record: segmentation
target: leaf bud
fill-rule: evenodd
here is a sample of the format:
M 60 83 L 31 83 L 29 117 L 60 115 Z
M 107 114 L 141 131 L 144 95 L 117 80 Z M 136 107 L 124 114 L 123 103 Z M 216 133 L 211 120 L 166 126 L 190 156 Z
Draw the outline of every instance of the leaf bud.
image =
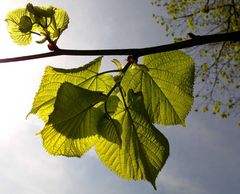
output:
M 56 42 L 49 42 L 48 47 L 48 49 L 52 51 L 56 51 L 58 48 L 56 44 Z

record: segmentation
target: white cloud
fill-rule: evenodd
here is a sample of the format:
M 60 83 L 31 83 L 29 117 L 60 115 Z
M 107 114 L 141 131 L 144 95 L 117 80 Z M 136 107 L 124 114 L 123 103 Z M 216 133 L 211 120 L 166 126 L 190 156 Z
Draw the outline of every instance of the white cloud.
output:
M 64 193 L 64 185 L 61 183 L 64 182 L 64 176 L 65 172 L 62 160 L 59 158 L 55 158 L 48 155 L 43 149 L 41 145 L 41 141 L 39 137 L 34 136 L 35 131 L 32 129 L 42 127 L 40 123 L 27 122 L 23 123 L 19 122 L 18 128 L 15 128 L 15 133 L 9 133 L 4 137 L 6 138 L 5 141 L 0 141 L 0 153 L 1 151 L 0 160 L 0 183 L 1 181 L 0 193 L 10 194 L 18 192 L 19 193 L 29 194 L 32 193 L 38 194 L 49 193 Z M 1 136 L 1 140 L 4 139 Z M 60 188 L 59 185 L 63 185 Z

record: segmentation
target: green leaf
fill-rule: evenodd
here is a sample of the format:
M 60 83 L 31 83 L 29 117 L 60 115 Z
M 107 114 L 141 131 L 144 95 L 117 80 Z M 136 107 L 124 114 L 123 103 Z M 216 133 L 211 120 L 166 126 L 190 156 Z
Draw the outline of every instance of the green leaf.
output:
M 99 124 L 98 129 L 99 135 L 110 141 L 119 145 L 121 145 L 121 124 L 116 120 L 111 118 L 113 117 L 110 116 L 114 115 L 118 108 L 118 107 L 120 100 L 117 96 L 113 95 L 112 95 L 108 97 L 106 101 L 98 106 L 104 113 L 105 111 L 105 115 L 101 122 Z
M 8 31 L 13 41 L 19 45 L 29 45 L 32 39 L 30 31 L 29 32 L 30 26 L 30 20 L 25 18 L 29 16 L 26 15 L 26 9 L 22 8 L 18 8 L 20 9 L 17 9 L 8 13 L 5 21 L 7 22 Z
M 55 22 L 54 20 L 55 10 L 58 9 L 52 6 L 42 7 L 44 6 L 34 6 L 30 3 L 28 3 L 26 7 L 26 9 L 28 12 L 31 18 L 34 23 L 33 27 L 33 31 L 40 34 L 48 37 L 48 40 L 52 34 L 48 31 L 50 30 L 48 29 L 51 23 Z
M 87 90 L 66 82 L 62 84 L 58 91 L 56 101 L 54 106 L 54 110 L 49 117 L 49 120 L 42 131 L 40 133 L 43 139 L 43 144 L 45 148 L 49 153 L 54 155 L 75 156 L 81 156 L 92 147 L 96 139 L 96 135 L 98 134 L 98 129 L 97 131 L 99 121 L 103 118 L 104 114 L 100 109 L 94 107 L 94 105 L 101 101 L 105 101 L 107 97 L 100 92 L 96 92 Z
M 112 118 L 116 120 L 122 125 L 121 136 L 122 143 L 119 145 L 101 137 L 96 143 L 95 148 L 98 155 L 102 162 L 111 170 L 121 177 L 132 180 L 149 180 L 156 189 L 155 180 L 159 172 L 165 163 L 169 153 L 169 145 L 167 140 L 152 124 L 144 107 L 143 96 L 139 93 L 134 93 L 131 89 L 128 93 L 127 99 L 123 98 L 119 104 L 118 108 Z
M 136 69 L 134 68 L 139 69 L 143 70 L 141 71 L 147 71 L 145 72 L 149 71 L 149 70 L 146 65 L 140 64 L 139 64 L 135 63 L 137 64 L 133 63 L 132 65 L 132 69 Z
M 221 105 L 220 103 L 216 103 L 214 104 L 213 105 L 213 113 L 218 113 L 220 111 Z
M 55 13 L 55 8 L 51 6 L 47 7 L 34 6 L 30 3 L 28 3 L 26 7 L 27 11 L 38 17 L 52 17 Z
M 117 59 L 113 59 L 112 61 L 116 66 L 118 69 L 118 70 L 122 70 L 123 65 L 121 64 L 122 63 L 117 60 Z
M 29 114 L 38 114 L 40 118 L 47 122 L 48 116 L 53 110 L 57 92 L 61 84 L 65 82 L 68 82 L 81 87 L 87 89 L 94 91 L 100 91 L 106 94 L 112 88 L 115 83 L 113 77 L 110 75 L 104 74 L 98 75 L 101 64 L 102 57 L 99 57 L 85 66 L 74 69 L 60 69 L 51 67 L 47 67 L 44 74 L 40 87 L 34 99 L 33 105 L 31 110 Z
M 29 2 L 25 8 L 17 9 L 8 13 L 6 20 L 8 24 L 8 30 L 13 41 L 20 45 L 26 45 L 30 44 L 31 40 L 32 40 L 31 33 L 34 33 L 43 36 L 43 40 L 38 43 L 44 42 L 45 39 L 49 41 L 57 41 L 61 34 L 68 26 L 69 21 L 69 17 L 67 13 L 63 9 L 59 9 L 52 6 L 45 7 L 39 6 L 34 6 Z
M 117 143 L 115 144 L 121 145 L 121 135 L 120 137 L 121 131 L 121 125 L 117 120 L 113 119 L 112 120 L 109 116 L 105 115 L 99 123 L 98 128 L 98 133 L 100 136 L 113 143 Z
M 129 68 L 125 74 L 121 83 L 121 85 L 125 91 L 132 89 L 136 92 L 141 91 L 143 95 L 144 99 L 144 103 L 147 111 L 150 117 L 152 122 L 157 124 L 170 125 L 181 124 L 185 127 L 185 119 L 189 112 L 193 103 L 193 97 L 192 95 L 194 79 L 194 67 L 192 59 L 187 55 L 182 52 L 178 51 L 173 51 L 169 52 L 161 53 L 149 55 L 143 57 L 143 64 L 147 67 L 148 72 L 141 68 Z
M 19 29 L 22 33 L 26 33 L 31 31 L 33 25 L 30 17 L 26 16 L 23 16 L 20 18 Z
M 51 23 L 51 24 L 48 28 L 48 29 L 51 34 L 51 37 L 54 41 L 54 39 L 58 39 L 62 32 L 66 29 L 67 29 L 69 22 L 69 17 L 67 13 L 68 12 L 66 12 L 62 9 L 56 9 L 55 11 L 54 18 Z

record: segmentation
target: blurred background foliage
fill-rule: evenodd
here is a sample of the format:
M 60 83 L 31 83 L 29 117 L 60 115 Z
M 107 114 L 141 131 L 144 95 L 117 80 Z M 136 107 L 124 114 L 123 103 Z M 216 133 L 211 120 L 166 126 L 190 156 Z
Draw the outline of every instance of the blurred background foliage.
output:
M 240 127 L 239 115 L 240 117 L 240 46 L 239 42 L 222 42 L 185 49 L 184 51 L 188 53 L 195 61 L 196 68 L 195 79 L 195 96 L 196 102 L 194 107 L 195 111 L 209 112 L 219 116 L 224 119 L 230 117 L 236 117 L 238 120 L 238 124 Z M 156 12 L 153 13 L 153 17 L 160 26 L 165 28 L 166 35 L 172 37 L 175 42 L 187 39 L 192 38 L 196 35 L 204 35 L 240 31 L 240 1 L 236 0 L 209 0 L 205 1 L 197 0 L 154 0 L 150 3 L 156 8 Z

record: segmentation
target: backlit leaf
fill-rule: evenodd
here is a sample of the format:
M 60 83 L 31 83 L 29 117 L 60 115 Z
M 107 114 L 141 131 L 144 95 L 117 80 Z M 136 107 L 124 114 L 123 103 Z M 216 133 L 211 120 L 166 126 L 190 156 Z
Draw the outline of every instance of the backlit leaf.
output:
M 47 151 L 51 154 L 55 155 L 76 156 L 80 157 L 81 156 L 92 147 L 96 139 L 96 135 L 98 134 L 98 129 L 97 131 L 99 121 L 103 118 L 104 114 L 100 109 L 94 107 L 95 104 L 106 99 L 106 96 L 99 92 L 90 91 L 79 87 L 69 83 L 63 83 L 59 89 L 57 95 L 56 101 L 54 106 L 54 110 L 50 116 L 49 115 L 49 120 L 42 131 L 40 133 L 43 139 L 43 144 Z
M 112 62 L 117 66 L 118 70 L 121 70 L 123 66 L 121 63 L 121 61 L 120 63 L 117 59 L 113 59 Z
M 21 19 L 26 16 L 26 9 L 22 8 L 18 8 L 20 9 L 17 9 L 8 13 L 5 21 L 7 22 L 8 31 L 10 35 L 10 36 L 14 42 L 20 45 L 29 45 L 32 39 L 31 34 L 29 31 L 30 26 L 29 25 L 29 20 L 27 23 L 27 29 L 26 26 L 20 25 L 20 23 Z M 20 29 L 24 29 L 25 30 L 20 30 Z
M 26 33 L 31 31 L 33 25 L 30 17 L 26 16 L 23 16 L 20 18 L 19 29 L 22 33 Z
M 34 6 L 30 3 L 28 3 L 26 7 L 27 11 L 38 17 L 52 17 L 55 13 L 55 8 L 51 6 L 47 7 Z
M 120 138 L 121 130 L 121 124 L 116 120 L 109 117 L 105 115 L 99 123 L 98 128 L 98 134 L 107 140 L 113 143 L 115 143 L 119 145 L 121 145 L 121 136 Z
M 67 13 L 62 9 L 56 8 L 52 6 L 43 7 L 41 6 L 34 6 L 29 2 L 25 8 L 17 9 L 8 13 L 6 20 L 8 24 L 8 30 L 12 39 L 16 43 L 20 45 L 29 45 L 32 39 L 31 35 L 32 33 L 36 35 L 42 36 L 42 40 L 48 40 L 49 42 L 53 41 L 57 41 L 61 34 L 68 26 L 69 21 L 69 17 Z M 41 43 L 41 39 L 39 42 Z
M 47 67 L 44 74 L 40 87 L 34 99 L 33 105 L 31 110 L 29 114 L 33 113 L 34 114 L 38 114 L 44 121 L 48 121 L 48 116 L 53 110 L 57 92 L 62 83 L 68 82 L 81 87 L 87 89 L 94 91 L 100 91 L 106 94 L 113 86 L 115 82 L 111 75 L 104 74 L 98 75 L 99 70 L 101 65 L 101 61 L 102 57 L 99 57 L 85 66 L 74 69 L 60 69 L 51 67 Z
M 69 17 L 67 13 L 62 9 L 56 9 L 55 12 L 54 16 L 54 20 L 52 20 L 52 22 L 50 26 L 49 25 L 48 29 L 50 32 L 51 33 L 51 37 L 53 40 L 59 37 L 64 30 L 67 29 L 69 22 Z
M 126 73 L 122 80 L 121 84 L 124 90 L 127 91 L 132 88 L 136 92 L 141 91 L 143 94 L 145 107 L 153 123 L 168 125 L 181 124 L 185 127 L 185 119 L 189 112 L 193 103 L 193 97 L 192 95 L 194 79 L 194 67 L 192 59 L 188 56 L 182 52 L 178 51 L 173 51 L 169 52 L 155 54 L 144 56 L 142 63 L 148 68 L 148 72 L 140 68 L 129 68 Z
M 118 109 L 112 117 L 119 122 L 122 127 L 121 136 L 122 142 L 121 146 L 117 144 L 102 138 L 96 143 L 95 148 L 98 155 L 101 160 L 107 167 L 118 175 L 126 179 L 135 180 L 149 180 L 156 189 L 155 180 L 159 172 L 165 163 L 169 153 L 169 145 L 167 139 L 152 125 L 147 113 L 144 107 L 143 98 L 140 93 L 136 94 L 131 89 L 128 93 L 128 99 L 125 99 L 127 107 L 124 106 L 124 102 L 120 102 Z

